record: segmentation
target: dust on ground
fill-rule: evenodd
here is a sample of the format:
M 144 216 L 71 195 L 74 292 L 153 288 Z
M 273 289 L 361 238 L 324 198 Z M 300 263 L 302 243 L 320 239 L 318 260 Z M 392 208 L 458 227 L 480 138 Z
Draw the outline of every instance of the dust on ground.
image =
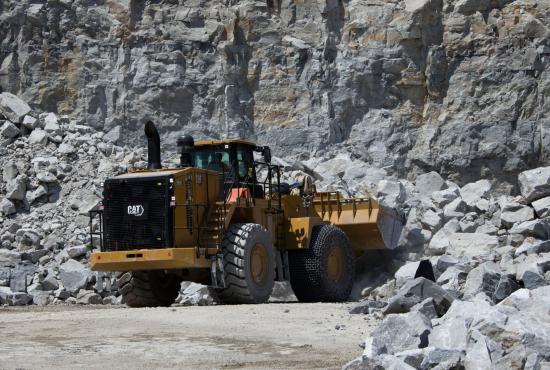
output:
M 376 327 L 376 319 L 365 315 L 350 315 L 347 310 L 351 304 L 316 303 L 312 304 L 295 303 L 289 304 L 235 305 L 130 309 L 125 307 L 85 306 L 55 306 L 0 309 L 0 369 L 41 369 L 45 368 L 68 369 L 87 369 L 214 368 L 221 369 L 244 368 L 254 369 L 267 368 L 297 368 L 301 369 L 338 368 L 362 353 L 359 343 Z

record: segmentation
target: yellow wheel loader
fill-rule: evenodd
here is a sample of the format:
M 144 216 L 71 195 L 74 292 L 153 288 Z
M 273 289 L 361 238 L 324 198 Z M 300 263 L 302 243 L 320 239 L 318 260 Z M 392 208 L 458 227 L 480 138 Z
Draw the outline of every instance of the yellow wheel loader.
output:
M 209 285 L 216 289 L 221 300 L 226 303 L 264 303 L 270 298 L 275 280 L 289 280 L 299 301 L 345 301 L 349 296 L 354 280 L 354 259 L 368 249 L 395 248 L 404 223 L 396 211 L 382 206 L 373 198 L 344 198 L 337 192 L 317 192 L 307 178 L 297 185 L 281 184 L 281 167 L 271 164 L 270 149 L 244 140 L 195 141 L 189 136 L 178 139 L 181 155 L 179 168 L 162 168 L 159 135 L 153 122 L 146 122 L 145 131 L 148 141 L 148 168 L 135 170 L 104 180 L 102 205 L 90 213 L 90 230 L 92 243 L 91 268 L 95 271 L 118 272 L 118 287 L 126 304 L 132 307 L 171 305 L 177 297 L 181 280 L 193 281 Z

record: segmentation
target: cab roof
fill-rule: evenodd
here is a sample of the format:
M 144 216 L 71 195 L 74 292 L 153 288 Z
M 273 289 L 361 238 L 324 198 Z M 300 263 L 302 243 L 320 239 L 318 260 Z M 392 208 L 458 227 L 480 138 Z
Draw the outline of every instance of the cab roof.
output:
M 226 144 L 243 144 L 247 145 L 256 146 L 256 143 L 255 143 L 251 141 L 238 139 L 230 139 L 226 140 L 209 140 L 197 141 L 193 144 L 196 146 L 221 145 Z

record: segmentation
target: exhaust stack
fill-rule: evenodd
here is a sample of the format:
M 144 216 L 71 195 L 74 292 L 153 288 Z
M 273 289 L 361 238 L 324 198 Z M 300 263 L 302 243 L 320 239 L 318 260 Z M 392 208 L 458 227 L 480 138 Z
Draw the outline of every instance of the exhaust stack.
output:
M 160 142 L 160 137 L 157 129 L 152 121 L 148 121 L 145 125 L 145 134 L 147 138 L 148 142 L 148 169 L 161 169 L 162 167 L 161 163 Z

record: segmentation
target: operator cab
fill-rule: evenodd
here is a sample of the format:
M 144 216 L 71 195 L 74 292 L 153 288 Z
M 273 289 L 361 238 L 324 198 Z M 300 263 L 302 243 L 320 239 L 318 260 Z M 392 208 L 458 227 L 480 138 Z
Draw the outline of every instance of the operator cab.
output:
M 193 142 L 193 138 L 186 137 L 178 140 L 178 144 L 181 148 L 181 166 L 186 167 L 190 166 L 215 171 L 222 174 L 225 189 L 233 187 L 248 187 L 253 195 L 253 197 L 263 197 L 265 193 L 257 181 L 257 176 L 255 167 L 254 152 L 259 152 L 263 154 L 265 163 L 269 164 L 271 160 L 271 154 L 268 147 L 260 147 L 251 142 L 242 140 L 208 141 L 203 141 Z

